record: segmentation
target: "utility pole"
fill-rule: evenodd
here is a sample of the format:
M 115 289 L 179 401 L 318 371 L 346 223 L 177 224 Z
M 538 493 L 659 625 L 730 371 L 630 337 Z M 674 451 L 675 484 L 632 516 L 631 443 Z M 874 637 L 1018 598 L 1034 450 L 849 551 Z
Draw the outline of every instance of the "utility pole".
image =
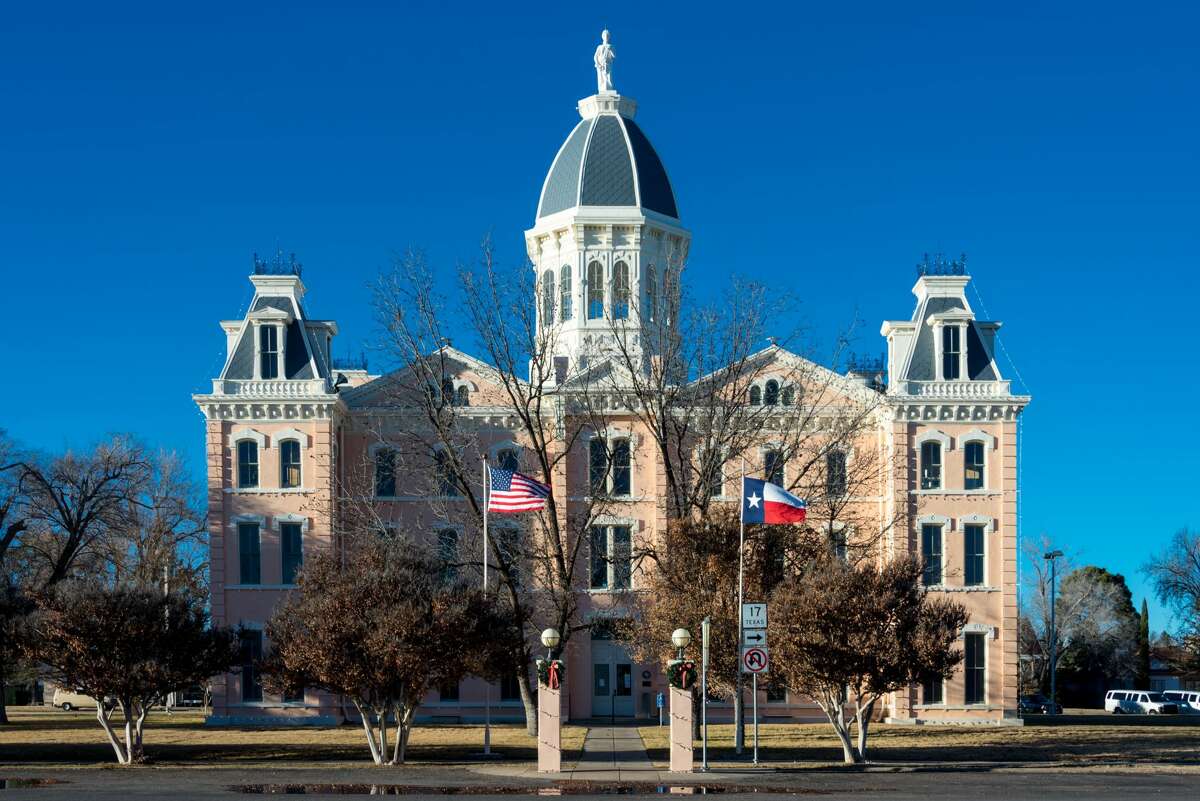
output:
M 1057 708 L 1056 687 L 1057 645 L 1056 618 L 1056 559 L 1063 556 L 1063 552 L 1059 550 L 1053 550 L 1044 554 L 1044 559 L 1050 562 L 1051 579 L 1050 598 L 1050 635 L 1049 639 L 1050 653 L 1050 701 L 1052 710 Z

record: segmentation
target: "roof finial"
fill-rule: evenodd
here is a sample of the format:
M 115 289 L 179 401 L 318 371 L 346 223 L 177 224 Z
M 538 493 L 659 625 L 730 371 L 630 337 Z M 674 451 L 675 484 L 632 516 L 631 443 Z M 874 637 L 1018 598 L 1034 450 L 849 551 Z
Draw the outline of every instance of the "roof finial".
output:
M 601 43 L 596 49 L 594 56 L 594 64 L 597 74 L 598 94 L 615 94 L 612 77 L 612 64 L 616 57 L 614 49 L 609 43 L 610 33 L 606 28 L 601 34 Z

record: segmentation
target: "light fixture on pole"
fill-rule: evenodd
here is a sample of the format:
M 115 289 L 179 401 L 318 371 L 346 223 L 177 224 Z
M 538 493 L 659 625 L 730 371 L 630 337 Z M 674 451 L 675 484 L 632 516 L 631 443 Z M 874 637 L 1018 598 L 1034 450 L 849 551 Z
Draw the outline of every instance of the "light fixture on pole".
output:
M 1050 563 L 1051 578 L 1050 601 L 1050 634 L 1049 638 L 1050 660 L 1050 699 L 1051 709 L 1057 709 L 1056 688 L 1057 640 L 1056 623 L 1056 560 L 1064 555 L 1061 550 L 1053 550 L 1045 553 L 1043 558 Z
M 553 650 L 558 647 L 561 640 L 560 633 L 554 628 L 546 628 L 541 634 L 541 642 L 547 649 L 547 660 L 551 660 Z
M 678 658 L 683 660 L 683 655 L 684 649 L 691 643 L 692 636 L 688 630 L 683 628 L 678 628 L 671 634 L 671 640 L 678 650 Z

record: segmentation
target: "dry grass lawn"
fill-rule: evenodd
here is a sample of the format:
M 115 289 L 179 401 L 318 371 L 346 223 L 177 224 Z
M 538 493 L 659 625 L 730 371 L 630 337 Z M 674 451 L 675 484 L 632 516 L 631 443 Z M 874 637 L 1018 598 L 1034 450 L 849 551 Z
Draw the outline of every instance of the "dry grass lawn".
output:
M 874 762 L 903 763 L 1017 763 L 1026 765 L 1053 764 L 1083 767 L 1144 765 L 1167 766 L 1179 769 L 1200 769 L 1200 727 L 1073 725 L 1007 727 L 919 726 L 890 726 L 876 723 L 871 729 L 868 744 L 869 758 Z M 842 763 L 842 750 L 830 726 L 814 724 L 760 724 L 760 761 L 779 765 L 816 767 Z M 709 761 L 715 767 L 749 762 L 753 727 L 746 726 L 746 755 L 738 758 L 733 751 L 733 725 L 709 725 Z M 646 726 L 639 729 L 651 760 L 665 763 L 668 757 L 668 727 Z
M 260 762 L 274 768 L 311 766 L 316 761 L 327 767 L 337 762 L 356 767 L 371 763 L 362 726 L 258 728 L 205 728 L 199 712 L 154 713 L 146 720 L 145 741 L 147 756 L 156 764 L 208 767 L 251 767 Z M 114 763 L 114 755 L 93 711 L 67 713 L 52 709 L 9 707 L 10 725 L 0 726 L 0 764 L 91 767 Z M 483 727 L 474 725 L 417 725 L 411 734 L 407 761 L 417 764 L 448 764 L 480 761 L 471 755 L 482 751 Z M 523 726 L 506 724 L 492 726 L 492 748 L 506 760 L 532 761 L 536 759 L 536 739 L 527 735 Z M 587 730 L 582 726 L 565 726 L 563 732 L 564 759 L 577 759 Z

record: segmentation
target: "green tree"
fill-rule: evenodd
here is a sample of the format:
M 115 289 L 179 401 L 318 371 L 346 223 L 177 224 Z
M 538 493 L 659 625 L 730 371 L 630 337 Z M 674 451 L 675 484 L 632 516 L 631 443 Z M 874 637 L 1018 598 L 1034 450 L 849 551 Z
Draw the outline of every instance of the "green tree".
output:
M 1143 599 L 1140 616 L 1136 657 L 1136 669 L 1135 680 L 1137 688 L 1148 689 L 1150 684 L 1151 657 L 1150 648 L 1149 617 L 1147 600 Z

